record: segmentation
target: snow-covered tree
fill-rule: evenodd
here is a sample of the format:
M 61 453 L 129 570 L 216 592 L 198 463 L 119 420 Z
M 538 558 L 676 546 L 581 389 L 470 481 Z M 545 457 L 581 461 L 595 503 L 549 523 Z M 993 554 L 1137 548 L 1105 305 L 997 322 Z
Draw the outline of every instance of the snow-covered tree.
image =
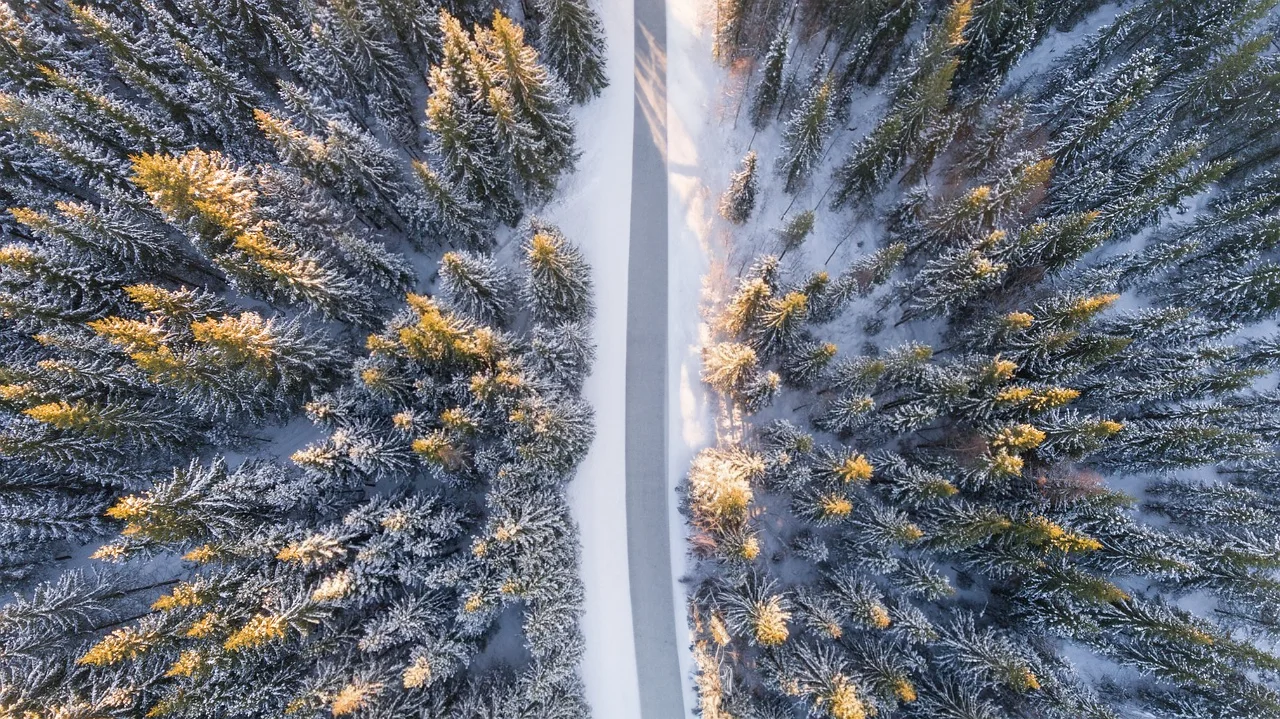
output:
M 605 42 L 603 29 L 599 19 L 586 0 L 537 0 L 536 5 L 539 15 L 539 44 L 548 65 L 564 83 L 573 101 L 580 103 L 598 95 L 608 82 L 605 70 Z
M 755 206 L 758 183 L 756 172 L 757 154 L 750 150 L 740 163 L 740 169 L 731 176 L 729 187 L 721 198 L 719 210 L 722 216 L 735 224 L 743 224 L 750 216 Z
M 778 166 L 779 174 L 785 178 L 785 190 L 790 193 L 796 192 L 807 180 L 814 167 L 822 155 L 823 145 L 832 127 L 837 102 L 832 80 L 829 76 L 816 75 L 801 102 L 792 113 L 785 130 Z M 819 66 L 824 62 L 820 59 Z
M 587 266 L 580 252 L 553 226 L 534 220 L 530 227 L 530 236 L 524 246 L 526 278 L 524 298 L 529 304 L 534 317 L 541 323 L 573 322 L 589 319 L 595 310 L 591 296 L 593 283 Z

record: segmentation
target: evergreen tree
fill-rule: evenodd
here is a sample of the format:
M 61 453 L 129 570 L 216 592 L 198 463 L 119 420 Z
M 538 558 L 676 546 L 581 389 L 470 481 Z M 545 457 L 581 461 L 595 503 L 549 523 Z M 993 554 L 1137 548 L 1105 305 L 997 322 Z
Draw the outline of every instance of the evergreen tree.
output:
M 587 325 L 577 322 L 551 326 L 539 326 L 535 328 L 532 343 L 532 349 L 542 367 L 561 384 L 573 391 L 581 390 L 595 355 Z
M 741 162 L 741 169 L 732 176 L 730 186 L 722 197 L 720 203 L 720 214 L 734 224 L 744 224 L 754 209 L 758 187 L 756 172 L 757 154 L 750 150 Z
M 375 310 L 374 298 L 367 288 L 338 268 L 332 259 L 317 249 L 300 248 L 264 219 L 254 178 L 236 169 L 221 153 L 192 150 L 179 157 L 144 155 L 134 159 L 134 182 L 150 196 L 152 202 L 168 219 L 189 229 L 190 235 L 199 249 L 234 282 L 250 291 L 293 302 L 302 302 L 328 316 L 357 321 L 366 320 Z
M 715 7 L 715 54 L 724 61 L 731 61 L 739 52 L 744 39 L 745 28 L 750 19 L 753 3 L 749 0 L 717 0 Z
M 786 178 L 785 192 L 795 193 L 808 178 L 821 156 L 823 144 L 831 129 L 836 103 L 831 76 L 815 76 L 802 101 L 793 112 L 784 134 L 782 150 L 778 165 L 779 174 Z
M 592 365 L 590 270 L 561 233 L 537 222 L 526 265 L 528 302 L 516 303 L 510 270 L 487 254 L 494 218 L 515 224 L 524 201 L 544 202 L 577 158 L 565 91 L 527 46 L 520 25 L 473 2 L 447 4 L 476 29 L 422 0 L 177 0 L 0 7 L 0 194 L 6 235 L 0 265 L 0 583 L 22 595 L 0 607 L 0 713 L 145 716 L 455 713 L 496 709 L 499 716 L 586 716 L 580 680 L 582 585 L 576 574 L 576 534 L 563 488 L 593 437 L 591 408 L 577 396 Z M 604 86 L 601 26 L 583 3 L 546 3 L 543 45 L 582 101 Z M 395 247 L 466 246 L 444 255 L 439 273 L 421 278 Z M 521 646 L 508 667 L 490 673 L 477 663 L 495 633 L 510 633 Z M 322 437 L 279 461 L 303 410 Z M 67 563 L 128 563 L 98 581 Z M 383 304 L 411 288 L 441 295 L 410 295 L 403 313 L 385 314 Z M 421 134 L 410 118 L 425 97 L 428 125 Z M 353 345 L 368 326 L 378 326 L 361 354 Z
M 783 248 L 783 255 L 792 250 L 799 248 L 812 232 L 816 218 L 815 212 L 811 210 L 806 210 L 792 217 L 779 231 L 779 239 Z
M 502 326 L 512 310 L 512 282 L 500 268 L 489 258 L 461 252 L 451 252 L 445 254 L 441 261 L 440 270 L 442 288 L 450 303 L 461 312 L 482 323 Z
M 485 247 L 489 242 L 489 229 L 483 218 L 483 212 L 478 203 L 471 200 L 426 163 L 415 161 L 413 165 L 414 173 L 421 190 L 421 201 L 414 207 L 419 223 L 434 233 L 444 236 L 446 243 L 457 237 L 466 246 L 477 248 Z
M 789 292 L 785 296 L 774 298 L 765 303 L 760 314 L 760 324 L 756 327 L 752 342 L 762 354 L 769 356 L 786 351 L 798 341 L 809 311 L 809 297 L 801 292 Z
M 1044 11 L 1037 3 L 1014 0 L 989 0 L 974 4 L 971 21 L 966 29 L 968 40 L 960 72 L 962 76 L 974 77 L 976 82 L 990 82 L 1005 75 L 1039 39 L 1043 29 L 1039 18 Z
M 559 77 L 568 89 L 569 95 L 574 102 L 581 103 L 598 95 L 608 82 L 603 54 L 605 49 L 604 33 L 599 19 L 585 0 L 538 0 L 540 46 L 549 66 Z
M 395 157 L 373 137 L 340 119 L 328 119 L 325 124 L 326 136 L 322 139 L 301 132 L 288 121 L 261 110 L 253 110 L 258 126 L 275 147 L 282 161 L 362 209 L 395 213 L 394 204 L 403 191 L 399 167 Z
M 524 248 L 527 277 L 524 292 L 524 299 L 529 303 L 534 317 L 541 323 L 575 322 L 589 319 L 594 312 L 594 305 L 590 297 L 592 284 L 588 269 L 580 251 L 569 243 L 557 229 L 535 219 L 530 226 L 531 235 Z
M 512 222 L 519 213 L 520 205 L 515 196 L 510 173 L 503 170 L 499 158 L 494 119 L 485 106 L 493 81 L 490 60 L 482 55 L 475 42 L 456 19 L 442 10 L 440 20 L 444 45 L 442 65 L 433 66 L 429 79 L 430 95 L 426 111 L 428 128 L 432 131 L 434 150 L 442 159 L 450 181 L 459 184 L 472 199 L 483 202 L 504 222 Z
M 523 28 L 495 11 L 492 31 L 478 30 L 477 41 L 493 65 L 492 82 L 504 89 L 510 102 L 511 122 L 528 127 L 528 136 L 537 139 L 538 153 L 530 153 L 530 158 L 538 162 L 526 163 L 524 168 L 517 162 L 517 171 L 527 191 L 536 197 L 543 197 L 553 189 L 556 177 L 572 168 L 577 156 L 574 146 L 573 122 L 565 110 L 564 90 L 556 79 L 539 63 L 536 50 L 524 44 Z M 517 158 L 522 154 L 518 145 L 507 143 L 507 149 Z M 510 139 L 518 136 L 513 132 Z
M 750 107 L 752 125 L 757 130 L 763 130 L 772 118 L 782 93 L 784 72 L 787 59 L 790 36 L 790 25 L 789 21 L 777 29 L 776 33 L 763 60 L 760 81 Z
M 888 106 L 851 148 L 830 187 L 833 208 L 857 207 L 846 232 L 819 240 L 835 251 L 855 232 L 882 248 L 833 276 L 822 258 L 790 254 L 814 229 L 817 212 L 795 215 L 780 233 L 784 258 L 751 256 L 751 238 L 729 238 L 730 273 L 704 337 L 701 378 L 722 403 L 735 442 L 694 457 L 683 489 L 699 582 L 689 594 L 702 713 L 750 716 L 977 716 L 1267 715 L 1276 705 L 1271 654 L 1242 638 L 1275 626 L 1256 606 L 1276 601 L 1268 554 L 1275 523 L 1269 471 L 1276 436 L 1270 340 L 1244 340 L 1274 319 L 1267 274 L 1276 260 L 1274 152 L 1232 129 L 1234 104 L 1253 92 L 1243 74 L 1275 60 L 1265 44 L 1274 2 L 1204 6 L 1151 0 L 1126 9 L 1090 36 L 1055 35 L 1069 49 L 1051 72 L 1019 61 L 1052 30 L 1064 30 L 1096 10 L 1088 2 L 1046 6 L 1004 0 L 931 6 L 894 2 L 802 3 L 798 57 L 837 48 L 840 96 L 884 95 Z M 1083 648 L 1077 666 L 1126 665 L 1133 676 L 1102 681 L 1073 671 L 1063 657 L 1065 642 Z M 904 37 L 921 37 L 887 84 L 876 85 Z M 938 351 L 920 344 L 884 348 L 882 336 L 940 336 Z M 958 593 L 1001 611 L 972 614 L 954 600 Z M 837 346 L 858 348 L 837 360 Z
M 1158 73 L 1154 52 L 1137 54 L 1109 73 L 1083 81 L 1076 86 L 1067 88 L 1054 99 L 1049 112 L 1063 130 L 1048 147 L 1058 164 L 1069 165 L 1079 161 L 1096 141 L 1152 90 Z
M 829 343 L 814 342 L 798 348 L 786 357 L 782 365 L 782 377 L 790 386 L 805 387 L 810 386 L 819 379 L 836 353 L 836 345 Z
M 742 391 L 754 378 L 758 369 L 758 360 L 755 351 L 747 345 L 726 342 L 712 346 L 704 352 L 702 374 L 702 380 L 722 394 L 734 395 Z
M 972 16 L 972 3 L 968 0 L 959 0 L 950 6 L 928 30 L 897 80 L 893 89 L 890 111 L 857 145 L 837 171 L 835 178 L 837 189 L 831 204 L 837 208 L 878 192 L 900 168 L 908 156 L 919 149 L 920 142 L 930 128 L 942 130 L 942 137 L 932 138 L 939 142 L 950 137 L 944 112 L 950 103 L 951 88 L 959 63 L 956 53 L 965 43 L 965 30 Z

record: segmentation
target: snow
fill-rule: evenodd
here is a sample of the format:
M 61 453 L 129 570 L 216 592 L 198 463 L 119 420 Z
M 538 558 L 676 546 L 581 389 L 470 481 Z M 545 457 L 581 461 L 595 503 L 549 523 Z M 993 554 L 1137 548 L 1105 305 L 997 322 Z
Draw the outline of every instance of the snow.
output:
M 573 516 L 579 527 L 582 547 L 580 574 L 585 585 L 585 611 L 581 624 L 586 646 L 581 672 L 586 688 L 586 697 L 595 717 L 614 719 L 639 719 L 639 698 L 630 600 L 625 497 L 625 386 L 628 250 L 633 114 L 633 12 L 629 0 L 606 0 L 598 4 L 608 43 L 609 87 L 576 112 L 580 150 L 579 170 L 563 184 L 561 198 L 541 213 L 582 249 L 592 268 L 597 309 L 593 332 L 598 356 L 583 393 L 595 410 L 596 438 L 568 491 Z
M 701 361 L 699 349 L 711 335 L 702 313 L 715 296 L 717 267 L 723 267 L 729 237 L 715 233 L 718 196 L 738 158 L 722 152 L 719 115 L 734 108 L 717 104 L 728 77 L 713 59 L 709 2 L 667 2 L 668 71 L 667 76 L 668 198 L 668 466 L 671 560 L 678 646 L 686 716 L 692 716 L 695 705 L 694 672 L 686 588 L 680 580 L 691 568 L 688 552 L 688 527 L 675 502 L 675 490 L 684 477 L 694 455 L 701 449 L 716 443 L 715 402 L 699 379 Z

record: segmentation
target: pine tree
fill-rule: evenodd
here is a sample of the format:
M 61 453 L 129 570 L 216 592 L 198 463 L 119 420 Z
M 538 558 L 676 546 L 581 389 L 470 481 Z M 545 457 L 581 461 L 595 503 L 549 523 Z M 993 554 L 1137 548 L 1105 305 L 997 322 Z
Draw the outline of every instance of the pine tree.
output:
M 978 296 L 983 290 L 992 289 L 999 283 L 1008 267 L 1006 263 L 992 261 L 991 256 L 997 252 L 1005 237 L 1002 231 L 997 231 L 972 247 L 947 253 L 939 257 L 921 270 L 914 283 L 905 291 L 908 309 L 904 315 L 904 319 L 925 315 L 949 312 Z
M 1011 251 L 1019 260 L 1041 265 L 1051 272 L 1060 270 L 1070 265 L 1106 240 L 1109 234 L 1105 231 L 1092 231 L 1092 227 L 1100 214 L 1096 212 L 1088 212 L 1050 218 L 1027 227 L 1014 241 L 1017 247 Z
M 810 174 L 822 154 L 823 143 L 831 130 L 836 102 L 832 80 L 829 76 L 815 76 L 803 99 L 793 112 L 784 134 L 782 152 L 778 165 L 779 174 L 786 178 L 785 191 L 791 193 L 798 191 Z
M 776 372 L 765 372 L 758 375 L 744 386 L 741 393 L 741 404 L 744 411 L 749 414 L 758 413 L 770 405 L 774 401 L 781 391 L 781 378 Z
M 151 322 L 111 317 L 89 323 L 93 331 L 128 354 L 130 360 L 156 385 L 173 389 L 182 402 L 204 416 L 229 419 L 243 413 L 258 419 L 306 399 L 319 387 L 332 379 L 343 360 L 342 354 L 324 350 L 324 336 L 304 329 L 297 321 L 265 320 L 258 314 L 222 315 L 223 307 L 207 295 L 187 291 L 173 292 L 155 286 L 141 285 L 128 288 L 131 299 L 153 316 Z
M 735 224 L 742 224 L 746 222 L 754 208 L 758 186 L 756 171 L 757 154 L 750 150 L 741 162 L 741 169 L 732 176 L 730 186 L 721 198 L 719 210 L 722 216 Z
M 407 88 L 407 64 L 390 37 L 393 33 L 385 20 L 370 6 L 344 2 L 336 6 L 316 8 L 311 14 L 309 59 L 315 66 L 313 70 L 327 72 L 330 86 L 337 84 L 344 96 L 360 107 L 367 107 L 390 136 L 404 140 L 412 136 L 412 125 L 406 121 L 412 109 L 412 99 Z M 375 93 L 362 93 L 363 88 L 376 88 Z
M 750 107 L 752 126 L 757 130 L 763 130 L 773 117 L 783 89 L 783 77 L 788 54 L 790 35 L 790 25 L 789 21 L 779 26 L 764 58 L 761 73 L 761 78 Z
M 758 322 L 766 302 L 774 295 L 776 288 L 772 276 L 778 261 L 775 257 L 766 257 L 755 266 L 749 276 L 742 279 L 735 293 L 722 311 L 717 323 L 721 329 L 731 336 L 742 336 L 750 332 Z
M 124 203 L 98 206 L 87 203 L 60 202 L 55 204 L 56 213 L 44 213 L 26 208 L 12 207 L 9 212 L 18 222 L 36 233 L 53 241 L 65 242 L 105 260 L 154 271 L 169 267 L 181 257 L 181 251 L 160 223 Z
M 489 128 L 492 121 L 474 109 L 467 108 L 447 84 L 443 73 L 437 67 L 432 74 L 432 92 L 427 109 L 428 125 L 432 131 L 436 150 L 448 169 L 450 181 L 461 185 L 471 198 L 481 198 L 504 221 L 510 221 L 518 214 L 520 207 L 514 196 L 509 177 L 497 168 L 497 150 L 488 139 L 495 135 Z
M 4 53 L 3 72 L 9 81 L 19 86 L 37 88 L 45 83 L 39 68 L 61 66 L 73 60 L 77 54 L 66 46 L 64 38 L 49 32 L 42 18 L 31 16 L 20 18 L 16 11 L 7 5 L 0 9 L 0 36 L 3 40 L 0 50 Z
M 424 0 L 375 0 L 383 20 L 390 24 L 398 38 L 400 46 L 414 63 L 422 68 L 425 57 L 435 57 L 439 49 L 439 38 L 436 33 L 435 16 L 429 3 Z
M 527 277 L 524 292 L 524 299 L 530 304 L 534 318 L 543 323 L 575 322 L 588 319 L 595 313 L 591 295 L 592 281 L 586 264 L 579 250 L 568 242 L 553 226 L 534 220 L 531 224 L 531 235 L 524 248 Z
M 422 193 L 421 202 L 414 206 L 419 223 L 433 233 L 443 235 L 445 242 L 451 242 L 456 237 L 466 246 L 474 248 L 485 248 L 490 241 L 490 231 L 483 218 L 483 212 L 478 203 L 471 200 L 426 163 L 415 161 L 412 165 Z
M 263 105 L 263 97 L 249 80 L 200 49 L 186 42 L 178 41 L 175 46 L 179 58 L 193 77 L 186 89 L 190 99 L 193 114 L 200 118 L 199 122 L 213 125 L 212 130 L 223 139 L 225 146 L 255 148 L 255 136 L 245 131 L 250 126 L 252 109 Z
M 558 175 L 571 169 L 576 159 L 573 122 L 564 109 L 566 102 L 563 89 L 539 62 L 536 51 L 524 44 L 523 28 L 496 11 L 491 31 L 477 30 L 476 41 L 492 65 L 492 82 L 505 91 L 505 98 L 509 98 L 509 118 L 505 120 L 494 106 L 494 91 L 489 91 L 490 103 L 500 127 L 506 125 L 527 126 L 527 137 L 536 139 L 536 146 L 522 152 L 520 133 L 506 133 L 505 149 L 516 158 L 516 168 L 527 192 L 536 197 L 546 197 L 554 187 Z
M 74 434 L 84 434 L 107 442 L 131 445 L 144 450 L 191 443 L 192 439 L 189 428 L 180 426 L 169 417 L 163 416 L 155 405 L 139 405 L 131 403 L 101 404 L 82 402 L 71 403 L 64 400 L 37 405 L 24 410 L 23 414 L 45 425 Z
M 578 104 L 598 95 L 608 83 L 603 55 L 605 49 L 604 32 L 598 17 L 585 0 L 538 0 L 540 46 L 548 64 L 568 89 L 570 98 Z
M 69 120 L 87 132 L 122 145 L 141 143 L 145 151 L 160 152 L 173 149 L 185 139 L 183 131 L 165 119 L 122 101 L 96 83 L 86 78 L 43 65 L 38 68 L 52 86 L 62 91 L 76 109 L 75 113 L 64 112 Z
M 171 39 L 163 36 L 152 26 L 144 26 L 140 32 L 135 33 L 126 21 L 115 15 L 81 5 L 70 5 L 71 19 L 81 31 L 92 37 L 109 56 L 117 72 L 132 86 L 149 96 L 151 100 L 181 121 L 195 128 L 201 121 L 195 117 L 192 99 L 180 88 L 184 78 L 182 62 Z
M 513 284 L 503 271 L 489 258 L 462 252 L 449 252 L 441 259 L 440 270 L 442 288 L 450 304 L 459 311 L 482 323 L 503 326 L 512 311 L 512 297 Z

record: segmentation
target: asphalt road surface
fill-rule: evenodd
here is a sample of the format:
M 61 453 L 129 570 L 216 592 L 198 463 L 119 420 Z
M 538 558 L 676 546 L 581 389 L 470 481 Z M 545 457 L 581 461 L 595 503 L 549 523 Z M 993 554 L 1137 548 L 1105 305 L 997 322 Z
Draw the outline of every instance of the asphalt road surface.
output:
M 626 447 L 625 458 L 628 548 L 631 602 L 642 719 L 680 719 L 686 715 L 678 660 L 670 553 L 668 501 L 673 501 L 667 483 L 667 336 L 668 210 L 666 108 L 666 10 L 664 0 L 634 0 L 635 28 L 635 98 L 628 284 L 626 391 Z

